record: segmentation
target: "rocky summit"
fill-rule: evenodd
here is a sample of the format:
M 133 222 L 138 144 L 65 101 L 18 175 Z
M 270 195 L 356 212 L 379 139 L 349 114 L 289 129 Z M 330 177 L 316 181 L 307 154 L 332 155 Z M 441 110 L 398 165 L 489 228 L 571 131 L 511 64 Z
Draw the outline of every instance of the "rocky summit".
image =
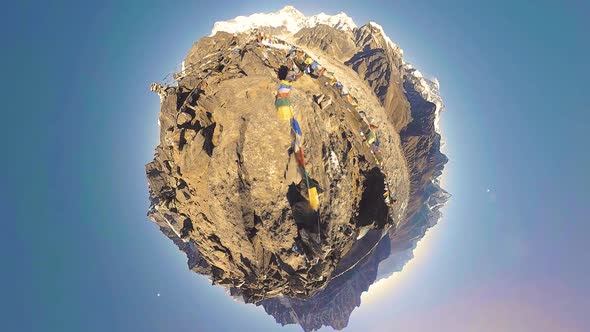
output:
M 358 28 L 346 14 L 305 16 L 289 5 L 279 12 L 253 15 L 215 24 L 212 35 L 201 39 L 192 46 L 178 71 L 165 81 L 152 83 L 151 89 L 160 96 L 160 144 L 156 147 L 154 160 L 146 165 L 151 203 L 147 214 L 187 257 L 189 268 L 226 288 L 232 297 L 261 306 L 281 324 L 298 324 L 307 332 L 327 325 L 339 330 L 347 326 L 349 315 L 360 303 L 360 296 L 375 281 L 400 270 L 411 257 L 416 244 L 441 217 L 440 209 L 450 197 L 440 186 L 440 177 L 447 159 L 441 151 L 441 135 L 437 124 L 443 105 L 438 93 L 438 82 L 424 79 L 419 71 L 403 61 L 403 51 L 388 38 L 380 26 L 372 22 Z

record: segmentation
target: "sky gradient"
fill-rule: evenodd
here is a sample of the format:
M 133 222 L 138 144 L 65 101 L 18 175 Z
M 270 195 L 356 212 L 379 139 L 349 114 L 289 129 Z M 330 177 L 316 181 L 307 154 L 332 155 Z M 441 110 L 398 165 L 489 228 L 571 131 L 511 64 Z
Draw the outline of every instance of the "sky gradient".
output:
M 441 124 L 449 158 L 444 177 L 445 188 L 453 195 L 441 223 L 429 232 L 405 271 L 375 285 L 363 298 L 363 305 L 353 312 L 347 331 L 589 331 L 590 257 L 586 253 L 590 214 L 588 136 L 590 119 L 585 82 L 589 76 L 588 1 L 497 1 L 484 3 L 465 1 L 413 1 L 311 2 L 254 1 L 247 4 L 232 1 L 128 2 L 102 1 L 98 3 L 54 2 L 50 5 L 27 2 L 13 3 L 2 12 L 1 27 L 5 49 L 2 55 L 6 76 L 2 83 L 3 117 L 0 136 L 5 144 L 0 175 L 1 243 L 5 292 L 0 313 L 2 331 L 301 331 L 295 326 L 282 328 L 260 308 L 235 302 L 219 287 L 212 287 L 206 278 L 187 271 L 186 259 L 146 216 L 148 196 L 144 165 L 152 159 L 158 136 L 159 97 L 149 91 L 149 82 L 162 78 L 182 60 L 193 42 L 209 34 L 214 22 L 252 13 L 275 11 L 290 3 L 307 15 L 345 11 L 359 25 L 375 20 L 405 52 L 405 58 L 427 76 L 438 78 L 446 108 Z

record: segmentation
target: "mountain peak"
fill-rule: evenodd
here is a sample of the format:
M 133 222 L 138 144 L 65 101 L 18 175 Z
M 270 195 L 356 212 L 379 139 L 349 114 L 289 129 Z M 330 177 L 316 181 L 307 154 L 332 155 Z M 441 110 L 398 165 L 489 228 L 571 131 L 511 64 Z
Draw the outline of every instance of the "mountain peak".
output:
M 394 49 L 395 49 L 399 50 L 401 54 L 403 54 L 403 50 L 390 39 L 386 34 L 382 26 L 377 23 L 373 21 L 371 21 L 367 24 L 373 33 L 373 31 L 374 31 L 381 35 L 385 40 L 388 45 Z
M 281 13 L 286 13 L 298 15 L 304 16 L 298 9 L 293 6 L 290 5 L 286 5 L 285 7 L 278 11 Z

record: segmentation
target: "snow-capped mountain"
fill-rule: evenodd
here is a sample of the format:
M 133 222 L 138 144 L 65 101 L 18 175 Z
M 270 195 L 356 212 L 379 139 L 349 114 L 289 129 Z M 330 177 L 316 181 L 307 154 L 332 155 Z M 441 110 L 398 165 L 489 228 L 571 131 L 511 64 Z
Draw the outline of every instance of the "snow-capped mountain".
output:
M 215 23 L 210 36 L 214 35 L 220 31 L 231 33 L 236 33 L 245 32 L 256 28 L 267 27 L 272 27 L 274 28 L 283 27 L 288 31 L 293 34 L 304 28 L 311 28 L 321 24 L 327 25 L 342 31 L 352 31 L 358 28 L 351 17 L 345 13 L 341 12 L 335 15 L 329 15 L 322 13 L 307 17 L 303 13 L 292 6 L 286 6 L 279 11 L 271 13 L 257 13 L 247 16 L 239 16 L 227 21 L 220 21 Z M 435 104 L 437 108 L 435 124 L 436 132 L 440 134 L 439 121 L 440 117 L 439 115 L 444 109 L 442 99 L 439 95 L 439 84 L 436 78 L 431 80 L 423 77 L 422 74 L 409 63 L 404 62 L 404 69 L 410 79 L 414 81 L 417 91 L 427 100 Z M 377 32 L 381 34 L 388 45 L 389 46 L 403 55 L 403 50 L 388 37 L 382 26 L 372 21 L 367 24 Z
M 372 21 L 368 23 L 371 27 L 376 29 L 383 37 L 387 43 L 392 49 L 397 50 L 399 51 L 402 56 L 403 54 L 403 49 L 402 49 L 389 38 L 386 34 L 382 26 L 378 24 Z
M 329 15 L 322 13 L 308 17 L 292 6 L 286 6 L 282 9 L 273 13 L 257 13 L 247 16 L 239 16 L 231 20 L 218 22 L 215 23 L 212 31 L 211 36 L 220 31 L 234 33 L 245 32 L 255 28 L 266 27 L 285 27 L 290 33 L 294 34 L 303 28 L 315 27 L 319 24 L 324 24 L 346 32 L 358 28 L 352 18 L 343 12 L 335 15 Z
M 439 126 L 440 114 L 444 109 L 444 105 L 442 99 L 439 94 L 439 83 L 437 78 L 429 79 L 425 78 L 420 71 L 416 69 L 409 63 L 404 63 L 404 68 L 405 72 L 408 77 L 413 83 L 417 92 L 426 100 L 436 105 L 435 116 L 435 121 L 434 123 L 436 132 L 441 134 L 440 128 Z

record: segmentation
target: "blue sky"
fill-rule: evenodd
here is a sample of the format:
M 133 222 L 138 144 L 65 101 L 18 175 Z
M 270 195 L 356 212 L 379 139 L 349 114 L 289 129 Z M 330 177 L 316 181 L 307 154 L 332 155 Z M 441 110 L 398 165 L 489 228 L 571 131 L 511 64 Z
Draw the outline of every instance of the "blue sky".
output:
M 216 331 L 242 329 L 249 331 L 299 331 L 296 327 L 282 328 L 258 308 L 233 302 L 220 287 L 211 287 L 206 279 L 187 271 L 186 260 L 144 215 L 148 206 L 144 164 L 151 159 L 157 140 L 158 97 L 148 92 L 151 81 L 160 79 L 180 62 L 194 41 L 209 33 L 214 22 L 256 12 L 275 11 L 290 3 L 306 14 L 347 12 L 359 25 L 376 20 L 404 51 L 406 59 L 427 75 L 438 77 L 446 107 L 442 125 L 449 159 L 445 177 L 446 188 L 454 195 L 440 224 L 430 232 L 407 271 L 375 287 L 351 317 L 349 331 L 500 331 L 584 331 L 590 323 L 583 309 L 590 307 L 589 258 L 585 253 L 589 212 L 590 160 L 588 154 L 589 110 L 585 82 L 590 75 L 587 13 L 590 5 L 583 1 L 499 1 L 482 3 L 466 1 L 416 1 L 310 2 L 255 1 L 248 3 L 210 1 L 97 3 L 57 2 L 50 5 L 22 2 L 2 12 L 4 79 L 2 83 L 3 117 L 0 136 L 5 144 L 0 175 L 0 204 L 3 228 L 1 246 L 5 287 L 0 316 L 3 329 L 27 331 L 154 331 L 171 330 Z

